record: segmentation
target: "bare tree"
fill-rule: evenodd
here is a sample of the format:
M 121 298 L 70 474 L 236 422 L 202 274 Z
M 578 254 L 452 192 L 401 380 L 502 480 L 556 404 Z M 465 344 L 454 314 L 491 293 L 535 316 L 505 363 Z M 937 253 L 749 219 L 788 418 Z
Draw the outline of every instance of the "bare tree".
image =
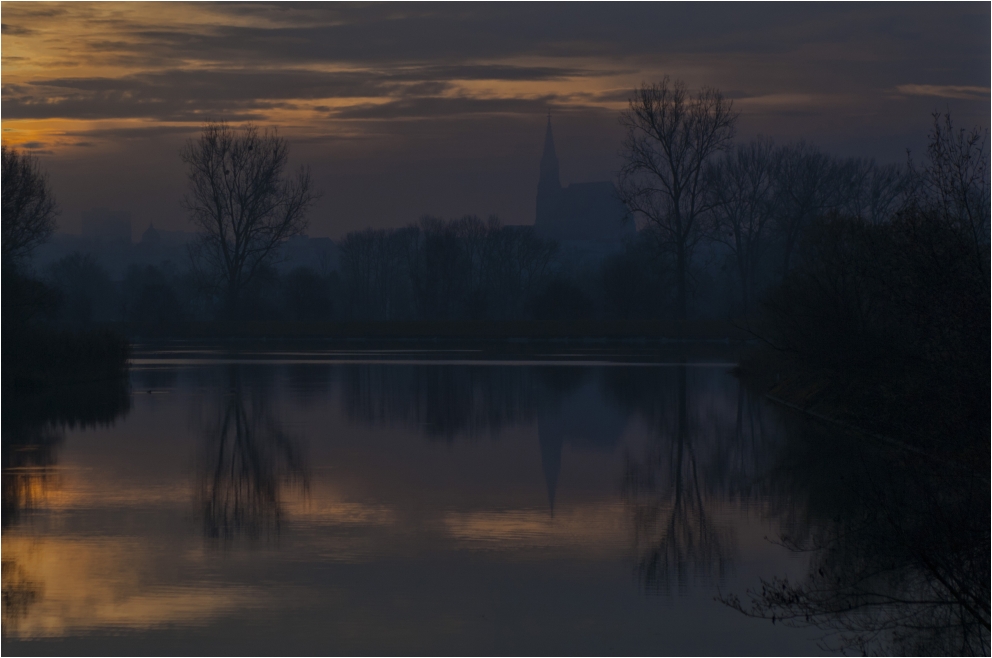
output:
M 210 538 L 231 539 L 242 537 L 254 538 L 279 533 L 284 511 L 282 498 L 288 484 L 305 497 L 309 492 L 309 469 L 306 455 L 295 438 L 283 431 L 265 401 L 264 391 L 245 391 L 239 366 L 231 366 L 227 373 L 229 386 L 217 407 L 219 423 L 207 427 L 197 500 L 202 512 L 204 535 Z
M 397 230 L 385 229 L 367 229 L 347 234 L 340 244 L 341 273 L 345 290 L 346 304 L 353 319 L 370 320 L 390 320 L 403 319 L 409 316 L 412 281 L 410 266 L 415 257 L 418 230 L 415 226 Z
M 312 187 L 309 170 L 303 167 L 292 177 L 283 178 L 288 156 L 288 143 L 273 131 L 261 131 L 250 123 L 236 131 L 224 123 L 212 123 L 205 126 L 199 138 L 189 140 L 179 155 L 187 168 L 189 188 L 182 202 L 191 220 L 203 232 L 193 251 L 196 262 L 207 269 L 224 293 L 228 314 L 234 314 L 242 291 L 285 238 L 303 233 L 307 225 L 306 212 L 317 196 Z
M 877 164 L 874 159 L 852 158 L 842 163 L 839 168 L 841 192 L 840 209 L 845 214 L 875 224 L 888 220 L 898 208 L 904 205 L 908 184 L 907 167 L 893 164 L 883 165 Z
M 503 226 L 491 221 L 489 227 L 489 235 L 482 264 L 482 275 L 493 300 L 491 312 L 496 317 L 517 319 L 521 317 L 527 300 L 546 285 L 553 273 L 559 249 L 558 243 L 540 236 L 530 227 Z
M 981 272 L 987 287 L 990 208 L 990 177 L 988 143 L 988 133 L 978 128 L 967 130 L 954 128 L 950 115 L 935 112 L 927 150 L 927 161 L 922 169 L 917 169 L 910 156 L 909 165 L 914 188 L 911 202 L 926 212 L 939 215 L 968 236 L 972 249 L 969 255 Z
M 776 184 L 778 195 L 776 203 L 779 210 L 776 224 L 782 243 L 782 276 L 786 277 L 791 267 L 791 261 L 804 229 L 814 219 L 836 205 L 838 201 L 839 168 L 833 159 L 808 143 L 802 141 L 785 147 L 780 150 Z
M 409 274 L 419 315 L 425 319 L 450 319 L 458 312 L 471 284 L 472 262 L 466 251 L 458 221 L 446 222 L 440 218 L 425 216 L 419 221 L 417 247 L 409 269 Z
M 623 499 L 632 516 L 634 531 L 634 546 L 639 576 L 648 589 L 667 592 L 676 587 L 683 591 L 695 576 L 709 576 L 715 571 L 722 577 L 730 566 L 736 550 L 734 532 L 711 513 L 711 507 L 727 482 L 723 480 L 731 469 L 724 466 L 713 472 L 705 463 L 713 458 L 700 450 L 699 439 L 705 439 L 705 431 L 697 425 L 690 400 L 686 365 L 682 363 L 675 368 L 676 399 L 666 396 L 674 405 L 655 409 L 663 420 L 660 428 L 666 441 L 650 447 L 642 459 L 628 456 L 623 482 Z M 722 462 L 723 455 L 718 455 L 716 464 Z
M 635 216 L 640 216 L 657 229 L 665 245 L 675 253 L 679 320 L 683 322 L 687 314 L 687 271 L 692 252 L 701 235 L 698 219 L 709 210 L 705 170 L 708 162 L 716 153 L 730 146 L 737 116 L 731 105 L 716 89 L 704 88 L 694 95 L 690 95 L 684 83 L 666 76 L 660 83 L 639 87 L 629 102 L 629 109 L 620 116 L 627 133 L 623 151 L 624 162 L 619 173 L 618 188 L 621 199 Z
M 766 247 L 768 229 L 774 214 L 776 152 L 771 140 L 754 140 L 749 143 L 739 145 L 718 162 L 712 171 L 713 236 L 718 241 L 727 245 L 731 251 L 741 286 L 743 309 L 745 314 L 750 310 L 757 271 Z
M 45 174 L 35 158 L 3 144 L 2 148 L 2 250 L 4 266 L 15 266 L 30 255 L 36 247 L 45 242 L 55 230 L 59 210 Z

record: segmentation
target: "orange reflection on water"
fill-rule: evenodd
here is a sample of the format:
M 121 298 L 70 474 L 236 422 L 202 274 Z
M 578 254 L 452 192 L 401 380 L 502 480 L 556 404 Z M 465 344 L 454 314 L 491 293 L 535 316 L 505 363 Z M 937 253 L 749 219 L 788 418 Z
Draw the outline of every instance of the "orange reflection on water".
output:
M 457 542 L 465 543 L 474 548 L 503 551 L 520 551 L 530 549 L 550 549 L 590 557 L 613 555 L 623 551 L 627 536 L 627 525 L 621 505 L 603 502 L 581 505 L 557 512 L 553 517 L 548 511 L 535 509 L 495 511 L 450 512 L 443 517 L 447 535 Z M 537 554 L 544 560 L 547 556 L 547 552 Z
M 10 514 L 17 516 L 22 512 L 49 506 L 53 500 L 57 500 L 61 493 L 59 474 L 50 467 L 22 467 L 3 469 L 3 507 L 5 515 Z
M 162 566 L 153 546 L 125 538 L 74 539 L 70 538 L 33 538 L 5 536 L 3 540 L 3 636 L 8 637 L 58 637 L 93 629 L 145 629 L 170 624 L 200 625 L 229 612 L 260 604 L 258 593 L 249 587 L 217 585 L 189 585 L 165 586 L 154 583 Z
M 284 501 L 284 510 L 288 518 L 301 521 L 311 525 L 351 525 L 386 526 L 396 523 L 396 511 L 386 506 L 379 504 L 369 504 L 338 499 L 328 492 L 323 492 L 323 495 L 293 496 Z

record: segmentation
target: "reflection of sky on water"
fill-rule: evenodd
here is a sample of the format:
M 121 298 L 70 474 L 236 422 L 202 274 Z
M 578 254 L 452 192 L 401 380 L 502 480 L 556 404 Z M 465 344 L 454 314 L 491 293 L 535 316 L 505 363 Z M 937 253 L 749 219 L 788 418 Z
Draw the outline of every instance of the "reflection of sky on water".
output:
M 631 496 L 621 490 L 631 464 L 668 449 L 677 415 L 677 367 L 653 367 L 378 363 L 293 363 L 155 364 L 135 367 L 131 410 L 112 425 L 67 431 L 55 468 L 59 484 L 41 508 L 4 531 L 4 585 L 36 592 L 16 618 L 4 612 L 5 650 L 12 638 L 48 637 L 82 652 L 111 632 L 116 646 L 140 651 L 145 639 L 165 649 L 193 641 L 204 651 L 244 648 L 320 652 L 809 653 L 811 633 L 745 619 L 712 600 L 718 588 L 742 590 L 763 573 L 801 572 L 805 562 L 764 539 L 779 532 L 769 511 L 782 505 L 756 494 L 763 456 L 775 432 L 741 434 L 739 384 L 720 367 L 686 367 L 687 411 L 701 498 L 710 522 L 735 539 L 724 573 L 702 573 L 671 596 L 653 594 L 640 583 L 637 512 L 647 499 L 659 514 L 677 504 L 662 494 Z M 233 464 L 214 431 L 233 408 L 258 430 L 239 460 L 275 459 L 267 441 L 289 441 L 304 459 L 305 488 L 288 468 L 272 467 L 262 475 L 280 522 L 256 532 L 206 533 L 202 492 L 204 477 Z M 250 475 L 227 485 L 259 488 Z M 229 487 L 230 500 L 249 501 Z M 741 417 L 761 412 L 752 402 Z

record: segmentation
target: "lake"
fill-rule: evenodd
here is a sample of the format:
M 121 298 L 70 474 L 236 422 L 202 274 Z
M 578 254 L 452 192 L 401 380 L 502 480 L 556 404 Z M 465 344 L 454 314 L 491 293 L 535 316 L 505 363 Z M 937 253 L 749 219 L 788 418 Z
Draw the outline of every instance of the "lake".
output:
M 3 652 L 8 655 L 40 653 L 435 654 L 816 654 L 822 631 L 747 617 L 718 599 L 761 587 L 761 578 L 803 579 L 811 556 L 779 540 L 815 517 L 804 478 L 786 468 L 795 454 L 777 410 L 730 374 L 735 359 L 721 355 L 686 359 L 648 350 L 621 352 L 551 348 L 521 356 L 492 356 L 469 350 L 241 351 L 145 347 L 135 353 L 128 387 L 85 391 L 80 414 L 14 410 L 26 419 L 5 427 L 3 562 Z

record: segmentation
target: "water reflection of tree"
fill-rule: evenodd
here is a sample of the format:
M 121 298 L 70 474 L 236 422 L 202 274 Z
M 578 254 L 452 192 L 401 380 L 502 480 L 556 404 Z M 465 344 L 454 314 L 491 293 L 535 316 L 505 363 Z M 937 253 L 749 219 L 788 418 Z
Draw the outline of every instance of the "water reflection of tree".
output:
M 8 431 L 4 431 L 3 445 L 2 524 L 5 528 L 20 521 L 24 513 L 37 508 L 46 495 L 54 476 L 54 468 L 57 462 L 57 449 L 64 439 L 64 432 L 57 426 L 46 424 L 25 428 L 16 434 L 15 440 L 8 440 Z
M 94 427 L 112 424 L 117 418 L 127 413 L 130 407 L 130 392 L 126 377 L 117 380 L 49 389 L 29 395 L 15 395 L 5 388 L 3 396 L 2 433 L 2 465 L 3 473 L 2 516 L 4 529 L 19 522 L 24 513 L 32 509 L 41 501 L 53 480 L 59 446 L 63 443 L 66 429 Z
M 540 399 L 540 388 L 531 368 L 455 365 L 430 365 L 362 364 L 345 366 L 342 380 L 345 410 L 351 420 L 372 424 L 401 424 L 423 432 L 429 437 L 451 441 L 460 436 L 476 436 L 499 432 L 502 427 L 533 419 Z
M 16 395 L 5 386 L 2 401 L 2 524 L 5 532 L 20 524 L 29 512 L 40 507 L 56 480 L 55 475 L 59 448 L 64 442 L 67 429 L 110 425 L 130 409 L 130 392 L 126 377 L 118 380 L 91 382 L 83 386 L 65 386 L 35 392 L 29 395 Z M 8 551 L 4 553 L 2 564 L 2 626 L 5 635 L 13 631 L 43 594 L 40 583 L 27 572 L 16 556 Z
M 31 578 L 24 568 L 14 559 L 5 556 L 2 562 L 2 616 L 3 634 L 7 635 L 16 630 L 20 621 L 26 617 L 30 608 L 41 596 L 43 592 L 41 584 Z
M 644 585 L 650 589 L 670 591 L 673 585 L 681 589 L 687 588 L 693 576 L 708 576 L 714 571 L 722 575 L 728 567 L 734 548 L 734 535 L 714 521 L 708 509 L 707 486 L 700 468 L 700 458 L 694 440 L 698 428 L 690 422 L 686 365 L 675 368 L 674 400 L 671 395 L 671 387 L 655 391 L 655 400 L 662 400 L 664 411 L 647 410 L 649 415 L 658 414 L 661 440 L 649 448 L 642 458 L 628 457 L 623 486 L 623 494 L 633 519 L 638 572 Z
M 229 372 L 229 390 L 218 405 L 217 421 L 207 428 L 198 494 L 198 502 L 202 512 L 204 534 L 209 537 L 232 538 L 241 536 L 254 537 L 279 531 L 282 515 L 282 488 L 286 485 L 294 486 L 306 493 L 309 477 L 306 459 L 297 441 L 281 429 L 266 401 L 265 392 L 257 387 L 245 392 L 239 367 L 234 365 Z
M 725 601 L 746 614 L 796 625 L 812 625 L 828 631 L 833 639 L 828 644 L 864 652 L 927 654 L 989 654 L 989 640 L 989 482 L 984 460 L 982 467 L 934 459 L 872 443 L 863 436 L 846 437 L 828 429 L 798 423 L 791 428 L 780 474 L 789 473 L 784 485 L 801 499 L 807 513 L 782 541 L 795 551 L 811 551 L 811 566 L 803 581 L 795 583 L 777 577 L 763 582 L 760 590 L 749 592 L 746 603 L 732 595 Z

